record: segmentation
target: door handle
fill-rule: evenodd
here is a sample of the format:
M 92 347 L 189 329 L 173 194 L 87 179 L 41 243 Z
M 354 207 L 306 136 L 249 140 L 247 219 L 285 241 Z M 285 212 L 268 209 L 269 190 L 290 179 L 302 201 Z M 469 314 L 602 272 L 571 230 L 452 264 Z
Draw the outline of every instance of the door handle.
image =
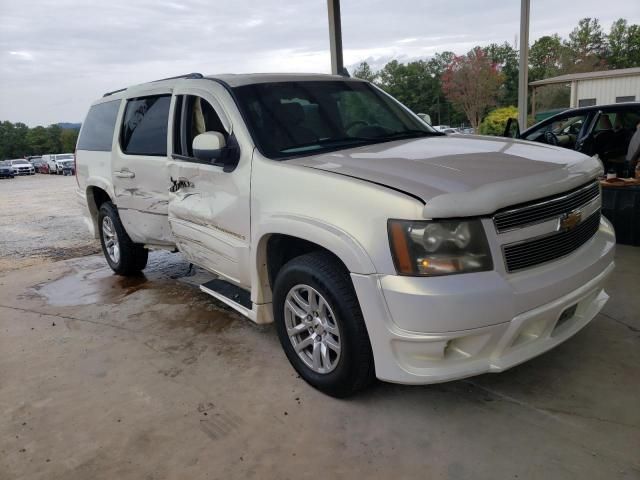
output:
M 115 171 L 113 175 L 119 178 L 133 178 L 135 177 L 135 173 L 128 170 L 123 170 L 119 171 Z

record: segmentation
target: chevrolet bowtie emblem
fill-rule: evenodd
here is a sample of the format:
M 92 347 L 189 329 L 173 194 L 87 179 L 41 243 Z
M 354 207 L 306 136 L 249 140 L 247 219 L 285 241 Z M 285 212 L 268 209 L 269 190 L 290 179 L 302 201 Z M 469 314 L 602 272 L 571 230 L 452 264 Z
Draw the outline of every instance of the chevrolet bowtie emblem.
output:
M 578 225 L 579 225 L 582 219 L 582 211 L 576 210 L 563 215 L 560 219 L 559 226 L 559 230 L 564 231 L 568 231 L 574 229 Z

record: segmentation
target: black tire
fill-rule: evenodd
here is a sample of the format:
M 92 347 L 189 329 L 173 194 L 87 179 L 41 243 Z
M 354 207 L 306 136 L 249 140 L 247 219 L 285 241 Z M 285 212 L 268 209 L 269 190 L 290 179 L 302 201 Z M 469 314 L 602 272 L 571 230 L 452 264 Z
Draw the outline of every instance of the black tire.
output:
M 145 268 L 148 258 L 148 250 L 142 245 L 134 243 L 129 237 L 122 224 L 116 207 L 110 202 L 106 202 L 101 205 L 98 215 L 98 226 L 101 244 L 104 256 L 112 270 L 119 275 L 126 276 L 130 276 L 138 274 Z M 119 247 L 119 257 L 118 261 L 114 261 L 108 253 L 103 230 L 103 222 L 106 216 L 110 219 L 116 234 Z
M 351 395 L 367 387 L 375 378 L 375 371 L 372 350 L 360 307 L 348 272 L 342 263 L 329 253 L 318 251 L 294 258 L 282 267 L 276 278 L 273 293 L 274 318 L 280 342 L 291 364 L 301 377 L 315 388 L 333 397 L 343 398 Z M 340 334 L 341 353 L 335 368 L 328 373 L 317 373 L 304 363 L 295 350 L 287 333 L 284 304 L 289 291 L 295 286 L 301 284 L 310 286 L 323 296 L 333 311 Z

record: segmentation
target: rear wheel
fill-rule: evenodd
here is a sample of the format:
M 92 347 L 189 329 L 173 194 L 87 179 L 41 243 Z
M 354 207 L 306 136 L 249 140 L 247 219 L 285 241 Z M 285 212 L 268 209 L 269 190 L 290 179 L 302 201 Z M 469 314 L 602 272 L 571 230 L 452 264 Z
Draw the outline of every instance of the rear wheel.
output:
M 325 252 L 313 252 L 290 260 L 280 271 L 275 282 L 273 300 L 275 321 L 280 342 L 292 366 L 308 383 L 327 394 L 337 397 L 346 397 L 368 386 L 375 378 L 373 358 L 369 339 L 358 301 L 347 270 L 335 257 Z
M 148 250 L 142 245 L 134 243 L 130 238 L 123 227 L 116 208 L 111 202 L 104 202 L 100 208 L 98 217 L 99 231 L 102 248 L 105 257 L 109 265 L 115 273 L 125 276 L 135 275 L 144 269 L 147 263 L 148 257 Z

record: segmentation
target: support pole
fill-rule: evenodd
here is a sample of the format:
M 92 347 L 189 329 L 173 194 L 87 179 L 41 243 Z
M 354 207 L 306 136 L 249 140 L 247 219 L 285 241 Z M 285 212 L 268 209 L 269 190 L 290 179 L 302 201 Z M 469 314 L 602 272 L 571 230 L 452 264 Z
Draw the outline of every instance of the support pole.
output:
M 527 127 L 527 107 L 528 85 L 528 72 L 529 32 L 530 0 L 521 0 L 520 36 L 519 72 L 518 93 L 518 119 L 521 131 L 524 131 Z
M 342 74 L 344 70 L 342 42 L 340 4 L 340 0 L 327 0 L 328 17 L 329 25 L 330 46 L 331 60 L 331 70 L 332 74 Z

